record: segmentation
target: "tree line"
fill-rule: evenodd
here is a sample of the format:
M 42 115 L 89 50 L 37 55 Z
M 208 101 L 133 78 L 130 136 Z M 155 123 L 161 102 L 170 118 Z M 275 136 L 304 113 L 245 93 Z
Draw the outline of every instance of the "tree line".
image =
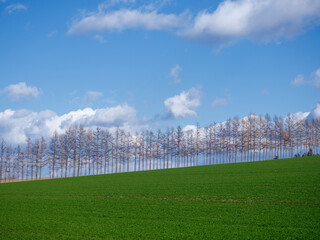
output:
M 55 132 L 49 139 L 43 137 L 34 139 L 28 138 L 23 146 L 19 145 L 13 146 L 2 139 L 0 145 L 0 181 L 7 181 L 18 179 L 40 179 L 44 177 L 68 177 L 148 170 L 240 162 L 245 162 L 319 154 L 320 150 L 320 119 L 307 120 L 299 120 L 294 114 L 290 114 L 285 118 L 275 116 L 272 120 L 268 114 L 264 117 L 253 114 L 241 119 L 236 117 L 221 123 L 213 123 L 202 129 L 198 124 L 190 130 L 185 131 L 180 127 L 154 131 L 146 130 L 132 134 L 118 127 L 113 132 L 99 127 L 92 129 L 81 126 L 70 126 L 62 133 Z

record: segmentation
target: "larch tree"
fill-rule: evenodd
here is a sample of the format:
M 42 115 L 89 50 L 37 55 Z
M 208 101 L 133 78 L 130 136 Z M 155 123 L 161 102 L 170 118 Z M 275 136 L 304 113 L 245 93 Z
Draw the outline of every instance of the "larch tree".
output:
M 0 180 L 1 182 L 4 178 L 5 174 L 4 175 L 5 163 L 5 159 L 6 147 L 6 143 L 4 139 L 1 140 L 0 149 Z
M 51 177 L 54 178 L 55 176 L 55 172 L 57 168 L 57 163 L 59 160 L 60 155 L 59 154 L 60 150 L 59 137 L 57 132 L 56 130 L 53 134 L 53 135 L 50 140 L 49 147 L 49 159 L 50 165 L 49 163 L 51 173 Z

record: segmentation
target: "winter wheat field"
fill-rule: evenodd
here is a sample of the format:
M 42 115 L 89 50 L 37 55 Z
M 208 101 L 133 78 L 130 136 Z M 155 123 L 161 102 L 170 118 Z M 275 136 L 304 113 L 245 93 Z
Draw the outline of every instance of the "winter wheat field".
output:
M 54 0 L 0 0 L 0 240 L 75 239 L 224 239 L 320 239 L 320 0 L 84 0 L 78 1 Z
M 217 165 L 103 175 L 0 184 L 0 239 L 6 239 L 320 239 L 320 156 L 312 157 Z

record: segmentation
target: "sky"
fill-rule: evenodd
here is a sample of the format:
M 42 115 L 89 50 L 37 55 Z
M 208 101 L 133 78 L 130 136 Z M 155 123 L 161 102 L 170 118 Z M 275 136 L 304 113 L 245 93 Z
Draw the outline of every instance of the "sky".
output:
M 21 143 L 29 136 L 50 135 L 55 130 L 61 131 L 71 124 L 82 124 L 87 127 L 102 127 L 111 129 L 117 126 L 133 131 L 149 128 L 163 128 L 189 125 L 198 123 L 203 126 L 237 116 L 242 117 L 252 113 L 285 116 L 289 113 L 308 112 L 320 106 L 320 0 L 226 0 L 222 1 L 208 0 L 156 0 L 152 1 L 126 0 L 30 1 L 0 0 L 0 136 L 10 142 Z

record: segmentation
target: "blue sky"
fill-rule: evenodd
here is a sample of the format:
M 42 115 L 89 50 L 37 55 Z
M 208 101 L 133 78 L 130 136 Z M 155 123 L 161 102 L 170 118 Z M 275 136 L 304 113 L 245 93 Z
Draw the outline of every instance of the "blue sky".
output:
M 128 126 L 164 127 L 199 123 L 203 126 L 213 122 L 220 122 L 235 116 L 243 117 L 249 113 L 279 115 L 284 116 L 291 113 L 311 111 L 320 99 L 320 2 L 312 0 L 299 0 L 294 3 L 288 0 L 184 1 L 180 0 L 146 1 L 121 0 L 99 1 L 46 1 L 38 0 L 28 1 L 0 0 L 0 135 L 9 136 L 36 134 L 55 127 L 61 128 L 62 120 L 54 120 L 64 115 L 72 123 L 79 121 L 90 126 Z M 75 114 L 72 119 L 67 117 L 70 112 L 85 109 L 101 109 L 101 120 L 94 123 L 86 118 L 86 112 Z M 41 127 L 29 129 L 23 123 L 36 126 L 40 118 L 46 130 Z M 47 118 L 52 120 L 49 125 Z

